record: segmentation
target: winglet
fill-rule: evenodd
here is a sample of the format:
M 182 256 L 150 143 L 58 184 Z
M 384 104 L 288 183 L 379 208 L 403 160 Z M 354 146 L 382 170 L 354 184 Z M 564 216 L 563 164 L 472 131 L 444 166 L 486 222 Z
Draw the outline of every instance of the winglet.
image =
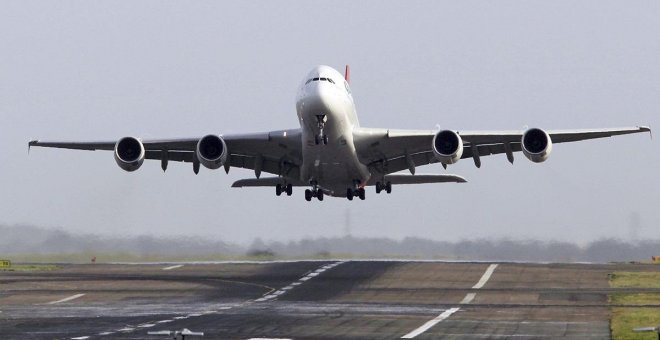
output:
M 650 126 L 650 125 L 648 126 L 642 126 L 639 128 L 643 130 L 641 131 L 648 131 L 650 135 L 651 141 L 653 138 L 652 130 Z
M 38 142 L 38 140 L 30 140 L 28 143 L 28 155 L 30 152 L 31 146 L 36 145 Z
M 350 66 L 347 64 L 345 68 L 345 79 L 349 84 L 350 82 Z

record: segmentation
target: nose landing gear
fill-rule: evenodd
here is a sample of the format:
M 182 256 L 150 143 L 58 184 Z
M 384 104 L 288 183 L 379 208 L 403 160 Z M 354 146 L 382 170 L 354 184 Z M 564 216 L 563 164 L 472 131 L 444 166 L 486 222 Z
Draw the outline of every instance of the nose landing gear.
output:
M 319 134 L 315 136 L 315 144 L 318 145 L 322 143 L 322 144 L 327 145 L 328 143 L 328 136 L 324 134 L 324 130 L 325 124 L 327 120 L 327 116 L 325 115 L 316 115 L 317 123 L 317 127 L 319 130 Z

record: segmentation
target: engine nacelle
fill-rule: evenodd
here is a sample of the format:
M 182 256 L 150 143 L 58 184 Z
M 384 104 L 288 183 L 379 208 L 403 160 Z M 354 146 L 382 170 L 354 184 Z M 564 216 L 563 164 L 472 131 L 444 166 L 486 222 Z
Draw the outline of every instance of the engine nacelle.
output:
M 139 139 L 132 137 L 123 137 L 116 143 L 114 151 L 114 157 L 119 167 L 126 171 L 131 172 L 140 168 L 145 158 L 145 150 L 143 144 Z
M 228 153 L 226 144 L 222 138 L 216 135 L 206 135 L 199 140 L 196 149 L 196 154 L 198 159 L 202 165 L 209 169 L 218 169 L 226 162 Z
M 523 153 L 530 161 L 537 163 L 544 162 L 549 156 L 552 150 L 552 141 L 549 135 L 544 130 L 537 128 L 531 128 L 523 133 L 521 143 Z
M 461 159 L 463 152 L 463 142 L 461 137 L 456 132 L 448 130 L 441 130 L 433 137 L 432 147 L 433 153 L 437 160 L 444 164 L 453 164 L 457 162 Z

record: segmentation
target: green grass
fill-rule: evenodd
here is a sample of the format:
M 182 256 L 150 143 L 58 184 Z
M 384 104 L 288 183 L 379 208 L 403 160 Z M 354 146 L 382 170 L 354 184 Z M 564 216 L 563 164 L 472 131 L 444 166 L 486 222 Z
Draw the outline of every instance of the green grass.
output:
M 610 286 L 617 288 L 660 288 L 660 272 L 616 272 L 609 275 L 610 279 Z
M 629 305 L 632 307 L 614 307 L 611 312 L 611 320 L 610 325 L 613 339 L 658 339 L 657 333 L 634 333 L 631 329 L 641 327 L 660 326 L 660 293 L 615 293 L 609 295 L 609 300 L 611 304 L 624 305 Z M 660 273 L 654 272 L 617 272 L 609 275 L 610 282 L 610 286 L 616 288 L 660 288 Z M 645 307 L 635 308 L 634 305 L 651 305 L 658 304 L 658 308 L 647 308 Z
M 656 340 L 658 337 L 656 333 L 634 333 L 631 329 L 639 327 L 660 326 L 660 310 L 656 308 L 617 308 L 612 309 L 611 330 L 613 339 L 643 339 Z
M 4 268 L 0 268 L 0 272 L 4 271 L 15 272 L 22 272 L 43 271 L 47 271 L 56 270 L 62 267 L 50 264 L 12 264 L 11 267 Z

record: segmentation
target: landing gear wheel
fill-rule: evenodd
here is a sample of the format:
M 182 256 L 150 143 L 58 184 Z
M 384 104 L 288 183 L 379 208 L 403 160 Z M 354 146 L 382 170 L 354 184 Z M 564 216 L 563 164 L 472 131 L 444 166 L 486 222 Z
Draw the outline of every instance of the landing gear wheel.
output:
M 387 182 L 385 186 L 385 191 L 386 189 L 387 194 L 390 194 L 392 190 L 392 187 L 391 182 Z
M 347 188 L 347 195 L 346 195 L 348 200 L 351 201 L 353 200 L 354 195 L 353 190 L 349 188 L 348 190 Z
M 359 188 L 358 191 L 358 195 L 361 200 L 365 200 L 365 189 L 363 188 Z
M 305 191 L 305 197 L 306 201 L 311 201 L 312 197 L 312 193 L 311 190 L 307 189 Z
M 276 187 L 276 195 L 279 196 L 282 194 L 282 188 L 281 184 L 277 184 Z
M 325 145 L 329 144 L 328 143 L 328 136 L 326 135 L 325 134 L 322 138 L 324 146 Z
M 319 190 L 318 190 L 316 194 L 316 196 L 319 201 L 323 201 L 324 197 L 324 195 L 323 191 Z
M 287 196 L 291 196 L 292 194 L 292 186 L 291 184 L 287 184 L 285 189 Z
M 319 145 L 320 144 L 320 140 L 319 136 L 315 136 L 315 145 Z
M 379 192 L 381 192 L 383 188 L 381 182 L 376 182 L 375 189 L 376 187 L 376 193 L 379 194 L 381 193 Z

